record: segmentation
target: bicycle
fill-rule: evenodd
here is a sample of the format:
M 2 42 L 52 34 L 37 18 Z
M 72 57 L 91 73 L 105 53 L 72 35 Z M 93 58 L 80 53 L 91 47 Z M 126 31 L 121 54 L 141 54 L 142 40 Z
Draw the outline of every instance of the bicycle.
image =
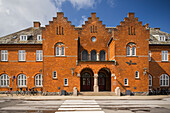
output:
M 9 88 L 7 92 L 6 90 L 6 95 L 8 96 L 9 95 L 13 96 L 12 89 L 11 87 L 10 90 Z

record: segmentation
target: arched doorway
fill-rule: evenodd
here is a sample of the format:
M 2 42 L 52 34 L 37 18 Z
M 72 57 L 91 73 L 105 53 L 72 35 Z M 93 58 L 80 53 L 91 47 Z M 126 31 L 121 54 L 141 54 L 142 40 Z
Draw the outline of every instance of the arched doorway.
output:
M 93 91 L 94 80 L 93 75 L 94 75 L 92 70 L 88 68 L 84 69 L 81 71 L 80 87 L 81 85 L 80 90 L 81 91 Z
M 111 91 L 111 74 L 110 70 L 106 68 L 104 68 L 100 69 L 100 71 L 98 73 L 98 81 L 99 91 Z

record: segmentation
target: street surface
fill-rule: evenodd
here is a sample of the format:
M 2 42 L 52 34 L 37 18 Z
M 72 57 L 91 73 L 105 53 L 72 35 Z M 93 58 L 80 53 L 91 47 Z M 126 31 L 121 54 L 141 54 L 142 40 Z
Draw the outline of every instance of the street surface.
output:
M 60 96 L 61 99 L 39 99 L 41 98 L 36 99 L 36 97 L 32 98 L 19 98 L 9 97 L 11 98 L 5 97 L 0 97 L 0 113 L 149 113 L 147 112 L 156 113 L 170 113 L 170 99 L 169 97 L 160 99 L 105 99 L 104 96 L 97 97 L 97 98 L 93 96 L 89 97 L 83 98 L 69 98 L 63 97 L 66 99 L 62 99 Z M 40 97 L 43 98 L 43 97 L 44 96 Z

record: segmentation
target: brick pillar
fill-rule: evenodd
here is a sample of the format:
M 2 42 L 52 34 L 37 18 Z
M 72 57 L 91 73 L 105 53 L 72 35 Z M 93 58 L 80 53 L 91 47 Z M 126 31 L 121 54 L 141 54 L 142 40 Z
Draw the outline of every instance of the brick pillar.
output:
M 93 87 L 94 91 L 95 92 L 99 92 L 98 79 L 98 74 L 94 74 L 94 89 Z

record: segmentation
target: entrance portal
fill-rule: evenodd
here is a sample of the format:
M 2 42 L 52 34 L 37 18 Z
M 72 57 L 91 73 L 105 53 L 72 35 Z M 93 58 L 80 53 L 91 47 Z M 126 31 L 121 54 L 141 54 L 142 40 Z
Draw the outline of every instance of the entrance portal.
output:
M 82 70 L 81 74 L 80 87 L 81 85 L 80 90 L 83 91 L 93 91 L 93 87 L 94 81 L 93 74 L 92 70 L 88 69 L 83 69 L 85 70 Z
M 111 74 L 110 70 L 106 68 L 104 68 L 100 69 L 100 71 L 98 73 L 98 79 L 99 91 L 111 91 Z

